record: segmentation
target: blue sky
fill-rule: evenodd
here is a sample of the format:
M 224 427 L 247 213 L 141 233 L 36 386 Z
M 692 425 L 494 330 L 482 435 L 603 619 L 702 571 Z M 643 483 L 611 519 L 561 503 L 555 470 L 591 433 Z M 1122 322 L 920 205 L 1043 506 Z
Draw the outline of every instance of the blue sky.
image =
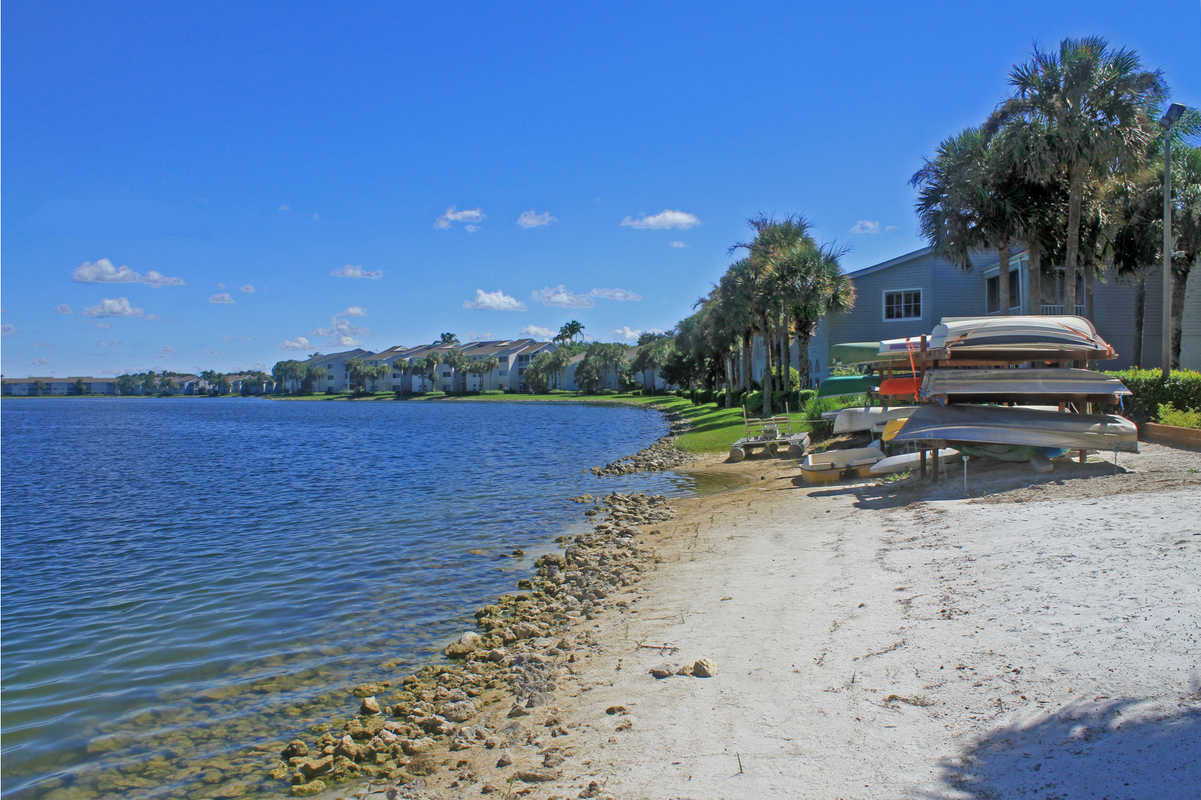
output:
M 1201 106 L 1201 16 L 1196 0 L 1139 6 L 1111 0 L 1037 4 L 864 2 L 821 10 L 799 3 L 740 5 L 725 2 L 554 4 L 279 3 L 45 2 L 7 0 L 3 20 L 3 372 L 7 376 L 101 374 L 143 369 L 234 370 L 359 344 L 370 349 L 426 342 L 447 330 L 466 338 L 505 338 L 579 318 L 594 339 L 672 326 L 719 277 L 753 214 L 804 214 L 822 238 L 851 248 L 843 267 L 853 270 L 919 247 L 908 178 L 942 137 L 981 120 L 1005 94 L 1009 66 L 1065 36 L 1101 34 L 1164 71 L 1175 100 Z

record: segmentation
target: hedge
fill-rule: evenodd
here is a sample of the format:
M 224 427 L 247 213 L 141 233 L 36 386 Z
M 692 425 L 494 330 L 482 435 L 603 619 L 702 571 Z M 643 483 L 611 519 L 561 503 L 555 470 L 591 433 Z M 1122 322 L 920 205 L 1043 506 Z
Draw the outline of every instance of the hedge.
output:
M 1160 404 L 1171 404 L 1175 409 L 1201 411 L 1201 372 L 1190 370 L 1173 370 L 1166 382 L 1162 379 L 1160 369 L 1128 369 L 1119 371 L 1112 371 L 1105 373 L 1120 379 L 1133 393 L 1133 397 L 1126 401 L 1126 413 L 1139 421 L 1157 421 L 1159 414 Z

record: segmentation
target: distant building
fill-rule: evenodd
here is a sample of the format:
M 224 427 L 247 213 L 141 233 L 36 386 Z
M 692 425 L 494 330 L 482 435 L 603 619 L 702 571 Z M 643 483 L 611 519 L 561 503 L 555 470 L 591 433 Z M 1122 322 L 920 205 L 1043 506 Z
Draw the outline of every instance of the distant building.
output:
M 77 377 L 60 378 L 52 377 L 30 377 L 28 378 L 3 378 L 1 382 L 3 395 L 10 396 L 61 395 L 98 394 L 114 395 L 118 393 L 115 378 Z

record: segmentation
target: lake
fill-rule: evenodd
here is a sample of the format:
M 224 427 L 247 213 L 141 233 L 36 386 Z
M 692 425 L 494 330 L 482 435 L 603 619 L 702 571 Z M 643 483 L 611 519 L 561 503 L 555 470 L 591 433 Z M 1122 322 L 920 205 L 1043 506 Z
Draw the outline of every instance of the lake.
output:
M 583 527 L 585 507 L 565 501 L 578 494 L 635 491 L 677 494 L 693 491 L 692 479 L 668 472 L 598 479 L 586 469 L 635 452 L 667 432 L 662 415 L 645 409 L 568 404 L 393 402 L 281 402 L 250 398 L 190 399 L 7 399 L 3 400 L 2 559 L 3 797 L 84 800 L 93 797 L 210 798 L 281 790 L 267 776 L 279 744 L 318 723 L 344 718 L 358 707 L 348 687 L 406 673 L 437 655 L 448 639 L 473 626 L 472 612 L 531 572 L 533 556 L 552 548 L 554 537 Z

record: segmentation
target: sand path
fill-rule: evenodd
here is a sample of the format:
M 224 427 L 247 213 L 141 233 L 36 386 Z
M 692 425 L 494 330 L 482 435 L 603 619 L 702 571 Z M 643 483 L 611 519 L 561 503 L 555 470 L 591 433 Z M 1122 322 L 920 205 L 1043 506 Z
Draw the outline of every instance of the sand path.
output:
M 962 499 L 907 499 L 866 487 L 797 488 L 790 472 L 771 471 L 752 489 L 685 504 L 683 518 L 655 538 L 666 563 L 632 594 L 628 611 L 604 617 L 594 632 L 599 647 L 576 664 L 553 712 L 574 731 L 555 745 L 565 749 L 564 780 L 523 792 L 532 797 L 575 797 L 593 780 L 600 796 L 627 798 L 770 798 L 1201 797 L 1201 489 L 1187 477 L 1201 456 L 1149 446 L 1123 465 L 1143 473 L 1029 485 L 1029 477 L 1010 468 L 974 479 L 972 491 L 1014 489 L 985 501 Z M 717 677 L 653 679 L 651 666 L 690 663 L 700 657 L 717 663 Z M 639 643 L 676 645 L 675 654 L 640 648 Z

